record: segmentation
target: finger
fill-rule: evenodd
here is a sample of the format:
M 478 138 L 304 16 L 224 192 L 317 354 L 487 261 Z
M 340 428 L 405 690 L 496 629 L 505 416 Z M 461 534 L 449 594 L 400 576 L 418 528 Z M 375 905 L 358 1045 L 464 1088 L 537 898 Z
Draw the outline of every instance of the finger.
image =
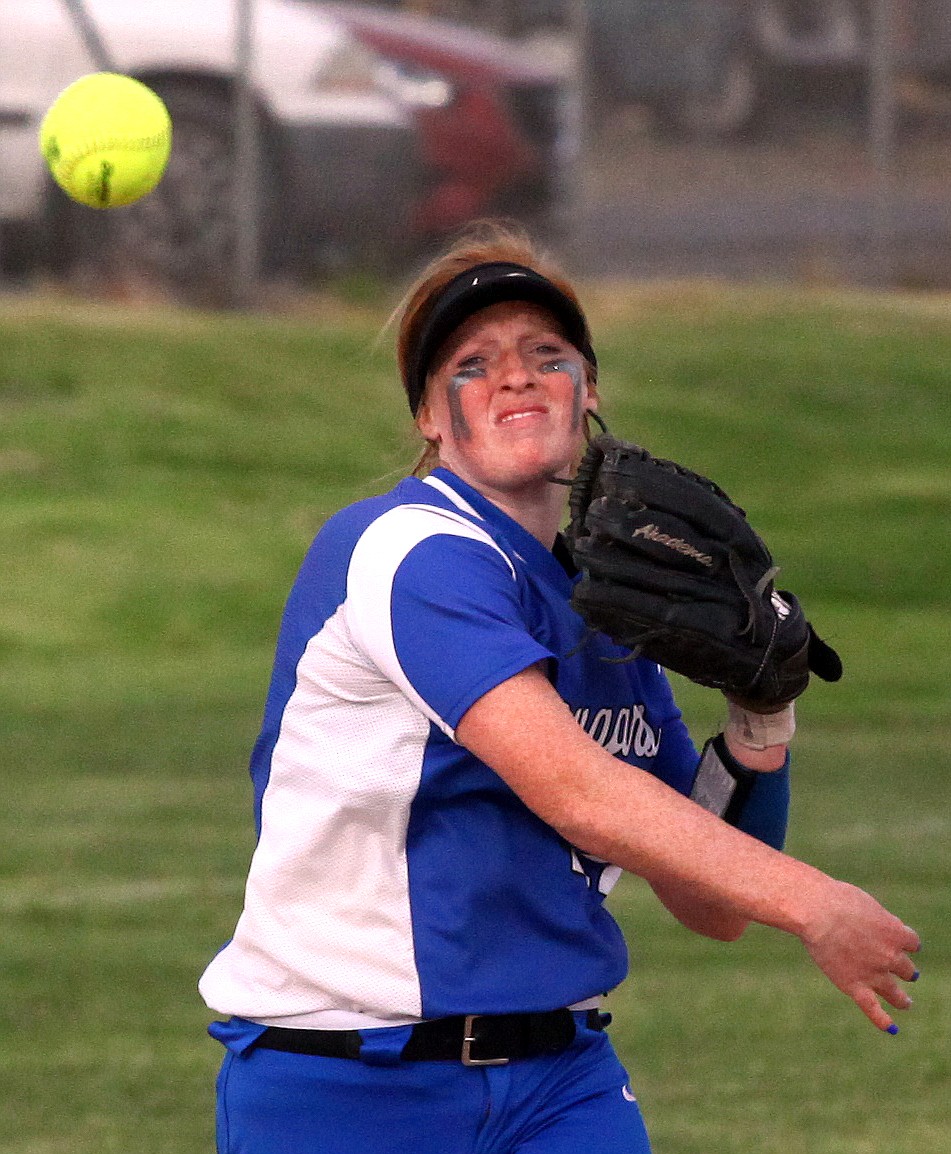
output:
M 894 981 L 885 981 L 877 989 L 878 994 L 890 1005 L 899 1010 L 906 1010 L 912 1007 L 913 1001 L 910 995 Z
M 914 961 L 906 955 L 903 955 L 900 960 L 893 969 L 894 974 L 899 978 L 908 982 L 916 982 L 921 975 Z
M 867 987 L 853 995 L 853 999 L 868 1019 L 879 1029 L 890 1034 L 898 1033 L 898 1028 L 891 1017 L 880 1004 L 874 991 Z

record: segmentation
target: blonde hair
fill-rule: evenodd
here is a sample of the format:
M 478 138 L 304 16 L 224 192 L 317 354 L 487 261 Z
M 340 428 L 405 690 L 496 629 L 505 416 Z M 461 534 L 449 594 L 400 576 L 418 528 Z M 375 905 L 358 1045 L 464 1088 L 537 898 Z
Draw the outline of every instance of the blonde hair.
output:
M 550 281 L 576 305 L 581 308 L 576 292 L 560 266 L 545 252 L 539 249 L 521 226 L 511 222 L 496 220 L 482 220 L 474 223 L 441 255 L 434 259 L 420 274 L 390 318 L 386 327 L 398 320 L 396 351 L 402 383 L 408 394 L 408 375 L 411 361 L 422 330 L 434 304 L 449 283 L 470 267 L 491 262 L 510 262 L 532 268 Z M 428 471 L 438 462 L 438 449 L 428 442 L 412 471 L 418 476 Z M 589 363 L 587 367 L 593 381 L 596 375 L 596 368 Z

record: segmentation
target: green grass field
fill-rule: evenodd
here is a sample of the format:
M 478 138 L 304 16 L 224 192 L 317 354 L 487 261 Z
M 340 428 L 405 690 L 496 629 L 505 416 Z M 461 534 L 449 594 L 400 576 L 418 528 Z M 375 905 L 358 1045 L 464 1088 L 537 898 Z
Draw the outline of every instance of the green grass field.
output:
M 0 748 L 4 837 L 0 849 L 0 1154 L 204 1154 L 213 1149 L 213 1081 L 220 1053 L 203 1032 L 209 1016 L 194 989 L 200 971 L 234 926 L 252 839 L 246 759 L 256 731 L 279 613 L 300 557 L 324 517 L 340 504 L 389 486 L 416 453 L 387 345 L 373 347 L 383 313 L 318 303 L 294 319 L 159 312 L 22 297 L 0 300 Z M 847 673 L 840 686 L 815 686 L 801 702 L 790 851 L 872 891 L 922 933 L 921 978 L 898 1038 L 881 1035 L 812 968 L 798 942 L 756 926 L 736 945 L 710 943 L 678 927 L 637 879 L 625 879 L 611 902 L 632 943 L 632 977 L 612 998 L 615 1041 L 629 1065 L 659 1154 L 946 1154 L 951 1147 L 951 849 L 950 698 L 951 302 L 945 299 L 663 286 L 626 291 L 590 286 L 607 415 L 614 430 L 715 477 L 749 512 L 820 631 L 841 650 Z M 721 721 L 717 695 L 678 681 L 682 702 L 698 742 Z

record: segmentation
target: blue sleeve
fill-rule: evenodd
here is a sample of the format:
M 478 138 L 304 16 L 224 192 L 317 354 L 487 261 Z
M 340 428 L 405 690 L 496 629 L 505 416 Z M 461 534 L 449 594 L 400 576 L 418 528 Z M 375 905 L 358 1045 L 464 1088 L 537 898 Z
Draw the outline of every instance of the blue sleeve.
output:
M 737 783 L 735 791 L 723 817 L 726 822 L 778 850 L 784 847 L 790 804 L 790 758 L 788 750 L 783 766 L 776 771 L 764 772 L 750 769 L 732 757 L 722 731 L 709 742 L 724 767 Z
M 521 601 L 521 587 L 511 560 L 483 533 L 458 519 L 427 509 L 403 507 L 377 520 L 362 536 L 349 565 L 344 613 L 352 641 L 375 665 L 430 720 L 450 736 L 467 709 L 490 689 L 530 666 L 549 659 L 553 654 L 531 635 Z
M 392 591 L 393 640 L 400 665 L 416 691 L 453 730 L 467 709 L 490 689 L 530 666 L 554 656 L 532 637 L 521 605 L 519 585 L 505 558 L 492 547 L 466 537 L 440 534 L 421 542 L 408 554 L 396 573 Z
M 790 758 L 788 750 L 783 768 L 773 772 L 755 772 L 752 787 L 733 823 L 737 828 L 778 850 L 783 850 L 787 829 L 791 795 L 790 776 Z

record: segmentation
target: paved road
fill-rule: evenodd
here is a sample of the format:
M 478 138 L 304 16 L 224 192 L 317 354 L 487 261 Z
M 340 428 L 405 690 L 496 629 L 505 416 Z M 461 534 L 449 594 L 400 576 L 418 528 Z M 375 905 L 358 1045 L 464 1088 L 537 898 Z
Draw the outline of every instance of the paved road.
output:
M 672 206 L 630 199 L 592 200 L 585 205 L 576 241 L 584 257 L 585 273 L 594 276 L 707 276 L 749 279 L 766 276 L 779 279 L 826 278 L 878 283 L 890 267 L 899 280 L 943 287 L 942 282 L 951 283 L 951 200 L 906 199 L 894 205 L 877 201 L 870 193 L 817 196 L 793 191 L 785 195 L 725 200 L 715 195 Z
M 595 143 L 583 188 L 578 190 L 574 245 L 583 256 L 584 271 L 592 275 L 657 277 L 691 275 L 786 279 L 821 278 L 878 283 L 884 278 L 921 286 L 951 287 L 951 130 L 906 135 L 890 173 L 872 165 L 867 143 L 853 127 L 829 125 L 767 139 L 701 146 L 661 141 L 623 125 Z

